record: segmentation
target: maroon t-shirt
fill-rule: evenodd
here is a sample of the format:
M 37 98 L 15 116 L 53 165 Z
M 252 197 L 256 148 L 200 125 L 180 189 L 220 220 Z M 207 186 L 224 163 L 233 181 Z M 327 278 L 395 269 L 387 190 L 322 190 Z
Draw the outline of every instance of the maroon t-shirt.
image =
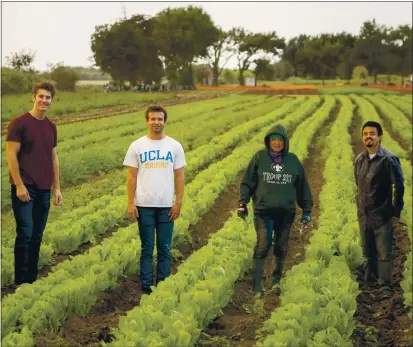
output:
M 21 148 L 17 156 L 19 164 L 20 174 L 24 184 L 36 185 L 38 189 L 50 189 L 53 182 L 53 173 L 52 150 L 57 144 L 57 132 L 56 125 L 46 117 L 42 120 L 38 120 L 28 112 L 17 117 L 11 121 L 8 127 L 8 131 L 6 141 L 21 142 Z M 10 173 L 10 181 L 13 185 L 14 183 Z

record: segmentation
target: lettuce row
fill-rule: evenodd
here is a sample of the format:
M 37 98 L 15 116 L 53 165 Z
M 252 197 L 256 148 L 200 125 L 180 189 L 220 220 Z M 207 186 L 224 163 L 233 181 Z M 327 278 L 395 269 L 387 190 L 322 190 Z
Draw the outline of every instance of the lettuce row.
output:
M 50 263 L 52 253 L 70 253 L 77 249 L 81 244 L 89 242 L 95 243 L 95 237 L 105 232 L 108 228 L 112 227 L 127 217 L 127 206 L 125 198 L 126 192 L 126 185 L 122 184 L 111 193 L 94 200 L 87 206 L 78 208 L 61 216 L 57 221 L 47 224 L 40 253 L 39 266 Z M 223 151 L 243 138 L 248 138 L 250 133 L 259 129 L 275 116 L 280 116 L 290 111 L 306 98 L 300 97 L 285 103 L 282 99 L 252 109 L 253 112 L 264 113 L 264 116 L 251 120 L 212 140 L 210 144 L 206 144 L 189 153 L 188 164 L 186 168 L 186 178 L 192 178 L 202 166 L 211 161 Z M 11 243 L 2 246 L 3 257 L 2 276 L 2 285 L 8 285 L 14 281 L 14 257 Z M 276 106 L 280 106 L 276 111 L 268 112 Z
M 170 277 L 156 287 L 151 295 L 143 297 L 139 306 L 128 312 L 127 316 L 120 319 L 119 328 L 114 331 L 115 339 L 109 346 L 192 346 L 197 340 L 202 329 L 219 314 L 222 307 L 226 306 L 231 297 L 235 281 L 242 276 L 245 270 L 251 268 L 251 259 L 255 242 L 255 233 L 252 223 L 251 214 L 246 224 L 234 215 L 227 222 L 222 230 L 211 236 L 208 245 L 195 252 L 178 270 L 177 274 Z M 321 125 L 334 105 L 334 97 L 326 97 L 326 101 L 322 108 L 328 113 L 316 111 L 314 105 L 305 111 L 301 108 L 286 118 L 277 122 L 287 127 L 293 127 L 305 119 L 304 123 L 307 127 L 309 123 Z M 308 129 L 307 144 L 317 129 L 315 125 Z M 292 141 L 302 133 L 296 133 L 301 125 L 295 131 Z M 306 117 L 315 112 L 312 117 Z
M 400 284 L 403 290 L 404 304 L 408 311 L 408 315 L 411 321 L 412 319 L 412 269 L 412 251 L 413 247 L 412 236 L 413 232 L 412 221 L 412 174 L 412 165 L 410 161 L 406 159 L 408 156 L 407 152 L 400 148 L 400 146 L 389 136 L 383 140 L 383 146 L 395 153 L 399 156 L 405 180 L 404 207 L 401 216 L 401 220 L 407 225 L 407 233 L 410 240 L 411 249 L 404 264 L 403 279 Z M 372 120 L 380 122 L 380 118 L 375 110 L 374 112 L 361 112 L 360 114 L 364 123 L 368 120 Z M 371 105 L 369 102 L 364 100 L 355 98 L 360 103 L 365 103 Z M 384 134 L 388 134 L 384 126 L 383 128 Z
M 407 102 L 404 98 L 395 96 L 375 95 L 377 96 L 391 104 L 399 110 L 403 112 L 406 117 L 411 120 L 412 118 L 412 104 L 411 102 Z
M 140 240 L 137 235 L 136 223 L 126 228 L 120 229 L 109 238 L 104 240 L 102 244 L 91 249 L 88 253 L 74 257 L 54 267 L 52 274 L 33 283 L 23 285 L 21 290 L 3 299 L 2 310 L 3 314 L 2 327 L 3 336 L 13 331 L 16 325 L 27 325 L 32 332 L 57 331 L 69 313 L 81 314 L 86 313 L 95 303 L 97 293 L 115 286 L 117 278 L 121 275 L 130 275 L 137 272 L 139 267 Z M 187 230 L 189 225 L 197 222 L 202 215 L 211 207 L 215 200 L 228 184 L 235 180 L 238 172 L 247 165 L 253 153 L 262 146 L 262 139 L 268 129 L 264 129 L 251 141 L 236 149 L 232 154 L 222 161 L 214 164 L 200 173 L 196 179 L 186 187 L 185 203 L 182 210 L 182 217 L 175 223 L 174 238 L 174 245 L 188 237 Z M 287 110 L 290 110 L 296 106 L 296 101 L 286 109 L 272 112 L 274 121 Z
M 178 272 L 154 287 L 151 296 L 143 295 L 139 306 L 128 312 L 127 316 L 120 317 L 119 328 L 113 331 L 115 338 L 108 346 L 166 346 L 170 347 L 187 346 L 193 346 L 199 336 L 202 329 L 210 321 L 220 314 L 222 308 L 227 305 L 233 293 L 233 287 L 236 280 L 242 277 L 251 264 L 255 236 L 251 213 L 246 223 L 233 214 L 221 230 L 211 236 L 208 244 L 194 253 L 178 268 Z
M 319 227 L 314 233 L 307 248 L 305 261 L 289 270 L 281 283 L 281 306 L 274 311 L 258 334 L 269 334 L 256 345 L 259 346 L 352 346 L 350 338 L 354 328 L 353 315 L 356 309 L 356 297 L 358 293 L 358 284 L 352 279 L 350 268 L 362 262 L 361 248 L 354 239 L 356 215 L 354 202 L 355 186 L 352 170 L 352 160 L 351 137 L 345 129 L 349 128 L 353 115 L 353 106 L 347 97 L 337 96 L 341 104 L 341 108 L 328 136 L 325 141 L 326 149 L 323 153 L 327 158 L 324 170 L 325 183 L 320 194 L 320 208 Z

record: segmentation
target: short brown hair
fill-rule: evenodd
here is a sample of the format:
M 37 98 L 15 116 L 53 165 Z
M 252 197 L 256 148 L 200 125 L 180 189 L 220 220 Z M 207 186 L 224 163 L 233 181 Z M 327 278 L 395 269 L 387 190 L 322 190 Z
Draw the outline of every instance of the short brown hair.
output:
M 39 89 L 43 89 L 48 91 L 51 93 L 52 99 L 53 99 L 56 92 L 56 88 L 54 84 L 50 82 L 45 81 L 43 82 L 39 82 L 34 85 L 32 89 L 33 95 L 37 95 L 37 93 Z
M 164 115 L 164 122 L 168 121 L 167 120 L 167 111 L 161 106 L 157 105 L 153 105 L 148 107 L 145 113 L 145 117 L 147 121 L 149 118 L 149 113 L 154 112 L 162 112 Z

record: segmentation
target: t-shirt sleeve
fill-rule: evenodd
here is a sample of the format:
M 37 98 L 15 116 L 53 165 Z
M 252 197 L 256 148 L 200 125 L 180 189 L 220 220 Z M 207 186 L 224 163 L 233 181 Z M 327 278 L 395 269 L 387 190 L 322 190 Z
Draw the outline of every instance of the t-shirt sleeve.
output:
M 174 166 L 174 170 L 184 167 L 186 165 L 184 149 L 180 143 L 178 143 L 175 156 Z
M 127 152 L 124 160 L 123 165 L 126 166 L 137 168 L 139 168 L 139 157 L 138 159 L 139 154 L 136 149 L 134 145 L 135 144 L 131 144 Z
M 16 120 L 12 120 L 9 124 L 8 127 L 6 141 L 10 141 L 22 143 L 22 128 L 20 123 Z

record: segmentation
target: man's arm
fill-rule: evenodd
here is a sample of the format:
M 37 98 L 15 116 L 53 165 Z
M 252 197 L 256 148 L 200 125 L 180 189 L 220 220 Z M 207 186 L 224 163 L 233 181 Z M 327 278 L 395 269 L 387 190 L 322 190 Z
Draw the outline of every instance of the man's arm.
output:
M 390 171 L 392 183 L 395 186 L 394 191 L 394 217 L 399 218 L 404 205 L 404 199 L 403 201 L 404 193 L 404 180 L 402 168 L 399 159 L 396 157 L 391 157 L 389 161 L 390 163 Z
M 134 200 L 137 184 L 137 180 L 138 168 L 128 166 L 127 182 L 127 186 L 128 208 L 128 215 L 131 219 L 135 219 L 139 217 L 138 211 L 136 206 Z
M 24 185 L 20 175 L 18 159 L 17 160 L 17 155 L 19 152 L 21 147 L 21 143 L 17 142 L 10 141 L 6 141 L 7 161 L 8 167 L 12 176 L 13 180 L 17 187 L 20 186 Z
M 174 170 L 175 181 L 176 197 L 176 203 L 182 205 L 183 200 L 184 188 L 184 167 Z
M 184 167 L 180 167 L 182 168 L 176 169 L 174 171 L 174 175 L 175 189 L 176 199 L 174 204 L 169 213 L 170 218 L 170 222 L 175 220 L 179 217 L 182 205 L 184 192 Z
M 53 181 L 54 201 L 55 206 L 58 206 L 62 204 L 63 200 L 60 188 L 60 173 L 59 162 L 57 152 L 57 147 L 54 147 L 52 151 L 53 172 Z
M 16 186 L 16 195 L 21 201 L 26 202 L 30 200 L 29 194 L 21 178 L 17 156 L 19 152 L 21 147 L 21 143 L 12 141 L 6 141 L 6 150 L 7 164 L 11 174 L 13 181 Z

